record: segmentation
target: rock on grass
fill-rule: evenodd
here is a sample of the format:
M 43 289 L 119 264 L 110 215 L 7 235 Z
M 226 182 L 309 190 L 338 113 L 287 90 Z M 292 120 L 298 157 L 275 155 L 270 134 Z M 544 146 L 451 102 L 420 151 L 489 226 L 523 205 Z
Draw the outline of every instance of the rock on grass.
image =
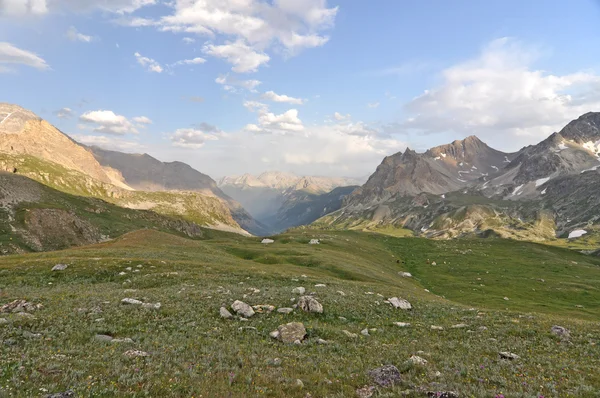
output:
M 278 326 L 278 330 L 277 338 L 281 341 L 285 343 L 293 343 L 296 341 L 302 341 L 306 335 L 306 330 L 303 324 L 299 322 L 293 322 L 286 324 Z
M 235 313 L 246 318 L 252 317 L 255 313 L 255 312 L 251 306 L 241 301 L 237 300 L 231 305 L 231 307 Z
M 392 297 L 387 300 L 394 308 L 405 309 L 403 310 L 408 310 L 412 309 L 412 306 L 407 300 L 396 297 Z
M 303 296 L 299 298 L 298 303 L 298 307 L 302 309 L 302 310 L 306 312 L 319 313 L 323 313 L 323 307 L 314 297 L 308 296 Z
M 383 387 L 388 387 L 393 385 L 401 381 L 400 373 L 396 366 L 392 365 L 387 365 L 368 371 L 368 375 L 373 381 L 373 382 Z

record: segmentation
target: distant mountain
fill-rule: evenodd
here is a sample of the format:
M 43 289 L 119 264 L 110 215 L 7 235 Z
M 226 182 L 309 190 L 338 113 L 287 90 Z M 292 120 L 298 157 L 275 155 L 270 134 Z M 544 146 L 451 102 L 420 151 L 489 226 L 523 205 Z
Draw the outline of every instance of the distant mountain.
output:
M 301 217 L 291 217 L 296 212 L 291 208 L 293 203 L 302 202 L 304 206 L 313 199 L 321 206 L 329 200 L 318 196 L 331 192 L 334 188 L 349 186 L 356 186 L 358 181 L 351 178 L 338 178 L 307 176 L 299 176 L 289 173 L 271 171 L 263 173 L 258 176 L 247 174 L 240 176 L 231 176 L 222 178 L 218 183 L 219 188 L 228 195 L 240 203 L 254 218 L 267 227 L 270 233 L 277 232 L 287 228 L 312 222 L 319 217 L 318 212 L 309 211 L 307 216 Z M 304 197 L 306 201 L 296 201 L 292 198 Z
M 236 202 L 221 191 L 214 180 L 182 163 L 163 163 L 147 155 L 133 155 L 85 147 L 70 138 L 54 127 L 31 112 L 15 105 L 1 103 L 0 108 L 0 169 L 29 177 L 58 190 L 75 195 L 96 197 L 126 208 L 152 210 L 166 215 L 180 217 L 207 227 L 226 230 L 245 234 L 249 231 L 259 234 L 265 233 L 264 229 Z
M 467 234 L 497 235 L 519 239 L 542 240 L 564 235 L 574 229 L 596 223 L 600 217 L 600 202 L 596 201 L 600 179 L 600 113 L 588 113 L 571 122 L 563 129 L 536 145 L 528 146 L 515 153 L 505 153 L 492 149 L 474 136 L 429 150 L 421 154 L 410 150 L 387 157 L 365 184 L 346 198 L 341 209 L 318 220 L 315 224 L 325 228 L 343 228 L 374 229 L 385 226 L 407 228 L 423 236 L 448 238 Z

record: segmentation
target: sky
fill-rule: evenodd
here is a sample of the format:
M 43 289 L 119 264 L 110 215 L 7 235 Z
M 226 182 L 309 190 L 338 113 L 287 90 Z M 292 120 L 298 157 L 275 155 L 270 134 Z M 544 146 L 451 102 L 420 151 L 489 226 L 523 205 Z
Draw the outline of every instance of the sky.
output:
M 499 150 L 512 151 L 540 141 L 582 114 L 600 109 L 600 0 L 411 1 L 405 0 L 123 0 L 0 0 L 0 102 L 14 103 L 30 109 L 81 143 L 133 153 L 148 153 L 163 161 L 183 161 L 215 178 L 274 170 L 306 175 L 365 177 L 371 174 L 384 157 L 410 148 L 420 151 L 474 134 Z

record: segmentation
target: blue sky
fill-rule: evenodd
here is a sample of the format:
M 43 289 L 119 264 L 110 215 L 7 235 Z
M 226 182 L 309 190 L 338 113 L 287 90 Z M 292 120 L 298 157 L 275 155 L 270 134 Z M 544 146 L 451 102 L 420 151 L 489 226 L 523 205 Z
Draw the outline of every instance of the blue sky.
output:
M 420 150 L 474 134 L 498 149 L 510 151 L 541 140 L 584 112 L 600 110 L 600 2 L 592 0 L 498 1 L 401 1 L 393 0 L 369 1 L 283 0 L 103 0 L 0 0 L 0 101 L 16 103 L 34 111 L 80 142 L 132 152 L 146 152 L 164 161 L 181 160 L 214 177 L 270 170 L 292 171 L 301 174 L 364 176 L 370 174 L 385 156 L 410 147 Z

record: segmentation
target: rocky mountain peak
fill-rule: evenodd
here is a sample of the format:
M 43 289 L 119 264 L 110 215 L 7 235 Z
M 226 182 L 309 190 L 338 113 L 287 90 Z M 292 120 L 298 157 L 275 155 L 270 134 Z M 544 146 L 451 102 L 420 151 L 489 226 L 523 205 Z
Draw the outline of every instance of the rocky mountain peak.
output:
M 23 131 L 27 122 L 31 120 L 42 121 L 36 114 L 17 105 L 5 103 L 0 103 L 0 134 L 17 134 Z
M 600 112 L 589 112 L 585 114 L 567 124 L 559 133 L 564 138 L 575 142 L 579 144 L 584 144 L 589 142 L 596 143 L 600 140 Z

